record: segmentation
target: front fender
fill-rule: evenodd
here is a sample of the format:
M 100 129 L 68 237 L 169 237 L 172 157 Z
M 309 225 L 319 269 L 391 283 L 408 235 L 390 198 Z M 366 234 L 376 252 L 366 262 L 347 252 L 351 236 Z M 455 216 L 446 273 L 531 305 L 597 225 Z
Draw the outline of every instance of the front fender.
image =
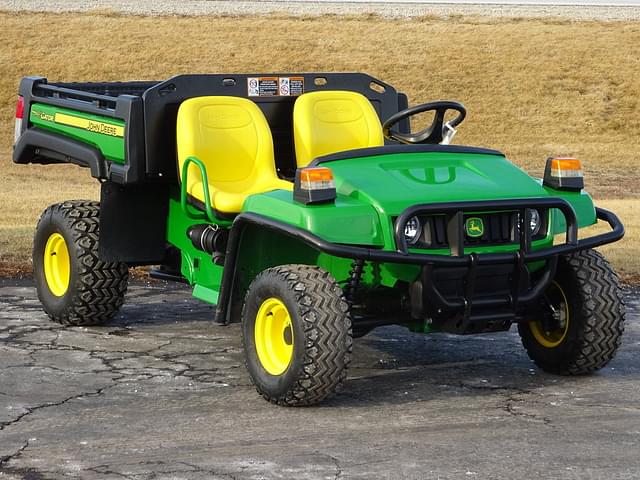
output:
M 304 205 L 293 201 L 292 191 L 276 190 L 271 192 L 252 195 L 247 198 L 243 206 L 243 213 L 254 213 L 277 220 L 302 229 L 320 237 L 329 242 L 350 245 L 363 245 L 380 247 L 384 245 L 382 230 L 378 214 L 373 206 L 350 197 L 338 195 L 335 202 L 316 205 Z
M 590 195 L 584 191 L 576 192 L 562 191 L 544 187 L 549 196 L 560 198 L 567 201 L 571 205 L 575 212 L 577 218 L 578 228 L 582 228 L 590 226 L 597 222 L 595 206 Z M 552 221 L 550 235 L 556 235 L 566 233 L 566 222 L 564 216 L 557 211 L 552 211 Z

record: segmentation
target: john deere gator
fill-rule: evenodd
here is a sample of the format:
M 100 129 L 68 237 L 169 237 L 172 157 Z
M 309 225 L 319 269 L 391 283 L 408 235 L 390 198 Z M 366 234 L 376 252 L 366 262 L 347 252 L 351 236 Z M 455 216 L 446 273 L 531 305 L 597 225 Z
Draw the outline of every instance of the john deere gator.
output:
M 383 324 L 401 324 L 414 332 L 467 334 L 506 331 L 516 324 L 527 353 L 542 370 L 562 375 L 589 374 L 610 362 L 620 344 L 625 316 L 617 275 L 595 247 L 621 239 L 624 227 L 613 213 L 596 206 L 584 189 L 582 164 L 576 158 L 548 157 L 542 179 L 532 178 L 496 150 L 450 144 L 467 111 L 459 102 L 437 101 L 408 108 L 407 96 L 384 82 L 361 73 L 183 74 L 162 82 L 52 83 L 41 77 L 24 77 L 19 88 L 13 161 L 19 164 L 73 164 L 85 167 L 100 184 L 100 201 L 68 200 L 48 207 L 39 220 L 34 238 L 33 267 L 39 299 L 50 318 L 65 325 L 99 325 L 113 317 L 124 302 L 130 266 L 150 265 L 152 277 L 189 284 L 197 299 L 216 305 L 214 321 L 222 325 L 240 321 L 246 366 L 259 393 L 271 402 L 288 406 L 316 404 L 333 394 L 343 383 L 352 354 L 352 340 Z M 579 236 L 579 230 L 599 222 L 607 227 L 604 233 Z M 414 131 L 417 114 L 431 115 L 426 128 Z

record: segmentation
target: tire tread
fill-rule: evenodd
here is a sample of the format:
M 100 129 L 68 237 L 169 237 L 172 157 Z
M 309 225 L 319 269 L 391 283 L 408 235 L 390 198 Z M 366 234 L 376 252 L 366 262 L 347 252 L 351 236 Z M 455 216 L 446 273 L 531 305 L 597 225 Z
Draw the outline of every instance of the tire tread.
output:
M 84 200 L 73 200 L 52 205 L 45 210 L 40 218 L 38 226 L 52 215 L 62 216 L 72 236 L 72 241 L 76 249 L 79 269 L 75 285 L 76 291 L 71 304 L 62 314 L 47 313 L 52 320 L 64 325 L 82 326 L 99 325 L 113 318 L 123 304 L 128 284 L 128 266 L 120 262 L 106 262 L 99 259 L 98 252 L 99 230 L 99 202 Z
M 346 377 L 348 365 L 351 361 L 352 349 L 352 328 L 348 304 L 340 287 L 328 272 L 318 267 L 305 265 L 286 265 L 270 268 L 260 273 L 254 281 L 258 280 L 261 276 L 279 276 L 295 294 L 305 332 L 306 347 L 301 375 L 284 396 L 273 396 L 256 385 L 258 391 L 267 401 L 284 406 L 302 406 L 316 404 L 334 395 L 341 387 Z
M 529 355 L 539 367 L 549 372 L 564 375 L 582 375 L 591 373 L 606 366 L 614 357 L 621 344 L 624 330 L 625 310 L 618 277 L 602 254 L 592 248 L 566 255 L 564 259 L 573 275 L 579 294 L 579 307 L 572 320 L 581 322 L 579 333 L 571 355 L 566 357 L 563 363 L 550 364 L 539 358 L 523 336 L 523 343 Z

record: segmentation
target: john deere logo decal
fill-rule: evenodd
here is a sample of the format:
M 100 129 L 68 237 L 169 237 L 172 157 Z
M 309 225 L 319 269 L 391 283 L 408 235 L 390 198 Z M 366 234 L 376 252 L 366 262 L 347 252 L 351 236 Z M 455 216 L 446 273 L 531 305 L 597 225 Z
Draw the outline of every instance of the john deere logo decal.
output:
M 468 236 L 474 238 L 481 237 L 484 232 L 484 227 L 482 219 L 477 217 L 471 217 L 466 220 L 465 225 L 466 232 Z

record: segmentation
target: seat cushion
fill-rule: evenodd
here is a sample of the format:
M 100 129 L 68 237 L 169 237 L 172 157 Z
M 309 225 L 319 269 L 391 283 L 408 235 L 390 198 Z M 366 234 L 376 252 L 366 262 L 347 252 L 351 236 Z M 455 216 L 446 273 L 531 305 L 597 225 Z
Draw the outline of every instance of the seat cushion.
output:
M 377 114 L 369 100 L 360 93 L 348 91 L 318 91 L 304 94 L 299 97 L 294 105 L 293 122 L 296 159 L 298 167 L 305 167 L 315 158 L 321 156 L 347 150 L 370 147 L 382 146 L 384 142 L 381 123 Z
M 275 179 L 267 183 L 262 183 L 256 184 L 251 188 L 240 191 L 233 191 L 221 185 L 209 189 L 211 204 L 214 210 L 227 214 L 232 214 L 241 212 L 245 200 L 249 195 L 271 191 L 278 189 L 293 191 L 293 183 L 279 179 Z M 197 182 L 192 185 L 192 190 L 190 194 L 197 200 L 204 202 L 204 194 L 202 182 Z

